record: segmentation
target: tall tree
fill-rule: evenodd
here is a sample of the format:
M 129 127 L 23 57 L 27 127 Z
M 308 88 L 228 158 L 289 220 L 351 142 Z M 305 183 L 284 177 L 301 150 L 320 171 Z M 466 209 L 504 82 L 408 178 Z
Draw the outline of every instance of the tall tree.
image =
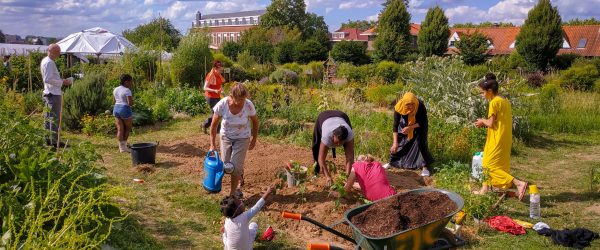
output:
M 0 32 L 0 43 L 5 43 L 6 39 L 5 41 L 5 36 L 3 32 L 2 31 L 1 29 Z
M 382 4 L 384 8 L 388 8 L 386 7 L 394 0 L 387 0 Z M 403 0 L 404 3 L 407 9 L 409 8 L 409 4 L 410 0 Z
M 330 45 L 329 40 L 329 36 L 328 25 L 326 24 L 323 16 L 320 16 L 314 13 L 307 13 L 304 23 L 303 27 L 301 28 L 303 39 L 306 40 L 312 39 L 317 41 L 323 46 L 329 48 Z
M 123 36 L 138 46 L 145 46 L 154 49 L 161 49 L 171 52 L 177 47 L 181 39 L 181 33 L 174 26 L 169 19 L 166 19 L 161 17 L 153 19 L 150 23 L 140 25 L 132 30 L 126 29 L 128 30 L 123 31 Z
M 375 40 L 374 44 L 377 60 L 388 60 L 398 62 L 403 61 L 410 48 L 410 44 L 409 40 L 410 36 L 410 19 L 411 17 L 407 10 L 405 3 L 399 0 L 391 0 L 379 18 L 379 24 L 377 28 L 378 34 L 377 38 Z
M 461 35 L 460 40 L 456 43 L 456 47 L 459 49 L 459 53 L 462 57 L 462 59 L 466 64 L 471 65 L 479 64 L 484 62 L 485 58 L 485 53 L 488 48 L 488 38 L 484 35 L 478 32 L 471 34 L 465 34 Z
M 366 51 L 367 47 L 364 43 L 353 41 L 341 41 L 335 43 L 331 51 L 331 55 L 336 61 L 343 62 L 349 62 L 355 65 L 361 65 L 369 62 L 370 60 L 368 56 Z
M 260 26 L 267 28 L 280 27 L 287 26 L 296 27 L 302 30 L 304 24 L 306 20 L 306 5 L 304 0 L 272 0 L 272 4 L 268 6 L 265 14 L 261 16 L 260 22 Z
M 436 55 L 441 56 L 447 51 L 447 43 L 449 35 L 449 29 L 448 20 L 443 11 L 438 5 L 434 8 L 430 8 L 427 13 L 425 19 L 422 24 L 418 35 L 417 44 L 419 52 L 424 56 L 428 57 L 432 55 Z
M 372 28 L 376 26 L 377 25 L 377 21 L 371 20 L 373 21 L 365 20 L 355 20 L 357 21 L 348 20 L 348 21 L 341 24 L 341 28 L 356 28 L 362 31 L 364 31 Z
M 563 25 L 572 25 L 570 26 L 579 25 L 600 25 L 600 20 L 598 20 L 593 17 L 592 18 L 586 19 L 581 19 L 581 20 L 577 18 L 569 20 L 569 21 L 563 23 Z
M 563 32 L 561 24 L 561 18 L 557 9 L 551 5 L 550 0 L 539 0 L 538 4 L 528 12 L 528 16 L 516 39 L 516 48 L 519 54 L 523 56 L 529 65 L 538 70 L 545 70 L 550 60 L 556 56 L 563 43 Z

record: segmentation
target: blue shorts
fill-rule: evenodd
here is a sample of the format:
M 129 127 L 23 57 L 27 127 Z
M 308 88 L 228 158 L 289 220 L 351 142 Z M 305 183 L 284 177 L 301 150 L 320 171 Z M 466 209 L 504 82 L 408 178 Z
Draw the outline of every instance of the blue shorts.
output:
M 114 107 L 113 111 L 113 115 L 117 118 L 122 119 L 128 119 L 132 117 L 133 113 L 131 107 L 128 105 L 116 104 Z

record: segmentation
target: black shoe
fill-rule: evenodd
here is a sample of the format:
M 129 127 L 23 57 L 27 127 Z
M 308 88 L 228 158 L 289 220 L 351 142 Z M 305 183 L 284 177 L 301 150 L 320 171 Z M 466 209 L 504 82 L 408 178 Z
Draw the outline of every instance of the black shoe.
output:
M 48 146 L 51 146 L 55 148 L 65 148 L 66 144 L 65 146 L 65 143 L 61 142 L 57 145 L 58 144 L 54 143 Z

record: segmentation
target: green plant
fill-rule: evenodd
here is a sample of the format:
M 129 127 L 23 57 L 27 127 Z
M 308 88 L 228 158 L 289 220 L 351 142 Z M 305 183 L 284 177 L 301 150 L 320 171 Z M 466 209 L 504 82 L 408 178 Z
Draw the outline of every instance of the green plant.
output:
M 238 42 L 227 41 L 222 44 L 222 46 L 221 50 L 224 55 L 230 58 L 236 62 L 237 58 L 238 54 L 242 52 L 243 48 L 242 44 Z
M 278 83 L 288 85 L 296 85 L 299 83 L 299 79 L 298 74 L 293 71 L 287 69 L 281 68 L 276 70 L 269 76 L 269 80 L 273 83 Z
M 222 53 L 213 53 L 213 61 L 218 61 L 222 62 L 222 63 L 225 68 L 229 68 L 233 66 L 233 61 L 227 56 Z
M 284 69 L 290 70 L 294 72 L 299 75 L 302 73 L 303 73 L 301 66 L 297 63 L 287 63 L 280 66 L 280 67 Z
M 237 61 L 240 66 L 246 69 L 248 69 L 252 67 L 256 62 L 256 59 L 252 56 L 248 50 L 245 50 L 243 51 L 237 55 L 238 60 Z
M 102 114 L 97 116 L 84 115 L 81 120 L 82 127 L 82 132 L 90 136 L 93 135 L 102 135 L 104 136 L 116 134 L 115 118 L 110 115 L 106 114 Z
M 160 17 L 154 19 L 148 23 L 139 25 L 133 30 L 128 29 L 123 31 L 123 36 L 139 47 L 144 47 L 156 50 L 172 51 L 176 49 L 181 39 L 181 34 L 178 29 L 176 29 L 171 21 L 165 18 Z
M 450 34 L 448 20 L 443 11 L 438 5 L 436 7 L 428 9 L 425 19 L 421 25 L 420 31 L 419 31 L 417 43 L 420 54 L 426 57 L 433 55 L 441 56 L 445 53 L 448 47 L 447 40 Z
M 396 82 L 396 81 L 399 77 L 401 69 L 401 65 L 398 64 L 394 62 L 388 61 L 382 61 L 377 64 L 376 69 L 376 76 L 380 77 L 384 82 L 388 84 L 392 84 Z
M 555 57 L 557 53 L 562 46 L 563 42 L 563 31 L 561 23 L 562 21 L 557 8 L 552 6 L 550 0 L 540 0 L 534 8 L 529 11 L 528 16 L 519 33 L 516 39 L 516 49 L 520 55 L 524 57 L 527 63 L 539 70 L 545 70 L 550 60 Z
M 589 64 L 585 65 L 577 65 L 570 68 L 562 72 L 561 77 L 561 86 L 567 88 L 577 90 L 590 90 L 594 88 L 594 83 L 600 75 L 598 71 L 594 65 Z
M 152 114 L 154 118 L 158 121 L 166 121 L 171 120 L 172 116 L 169 109 L 168 103 L 163 99 L 160 99 L 156 101 L 152 107 Z
M 274 60 L 276 63 L 283 64 L 290 63 L 296 61 L 299 56 L 299 53 L 297 49 L 298 45 L 298 42 L 294 41 L 282 41 L 282 42 L 276 45 L 274 51 Z
M 107 98 L 107 96 L 111 96 L 112 91 L 106 87 L 106 76 L 98 73 L 89 72 L 82 80 L 76 80 L 72 87 L 65 91 L 63 98 L 64 98 L 63 113 L 63 120 L 66 126 L 71 129 L 81 129 L 81 124 L 80 122 L 84 115 L 96 115 L 101 113 L 110 108 L 110 103 Z
M 346 62 L 351 63 L 355 65 L 360 65 L 368 63 L 370 60 L 366 53 L 367 48 L 365 44 L 360 42 L 350 41 L 344 41 L 344 40 L 335 43 L 331 51 L 331 56 L 338 62 Z
M 466 214 L 478 219 L 482 219 L 494 214 L 501 212 L 498 207 L 495 211 L 490 209 L 498 198 L 497 195 L 491 192 L 485 195 L 476 195 L 471 192 L 471 188 L 469 184 L 470 167 L 469 165 L 457 162 L 453 162 L 441 165 L 436 174 L 436 187 L 449 190 L 458 193 L 464 200 L 464 205 L 463 210 Z
M 368 87 L 366 91 L 366 98 L 369 102 L 377 104 L 377 105 L 385 107 L 389 105 L 399 97 L 401 93 L 402 89 L 402 84 L 392 84 L 390 85 L 377 85 Z
M 309 39 L 298 44 L 297 48 L 298 54 L 298 61 L 302 63 L 308 63 L 312 61 L 321 61 L 327 59 L 328 52 L 328 48 L 320 42 L 315 39 Z
M 460 54 L 465 64 L 472 65 L 479 64 L 484 62 L 486 56 L 485 54 L 488 48 L 488 44 L 489 38 L 477 31 L 472 34 L 465 34 L 461 36 L 461 40 L 457 42 L 456 46 L 459 50 L 459 54 Z
M 208 46 L 208 38 L 202 34 L 190 34 L 182 39 L 178 47 L 173 54 L 173 57 L 171 61 L 171 75 L 173 82 L 179 84 L 179 86 L 183 86 L 187 84 L 189 86 L 200 86 L 203 82 L 203 76 L 208 72 L 204 72 L 204 68 L 207 70 L 211 68 L 208 64 L 214 60 Z
M 410 50 L 410 15 L 404 2 L 399 0 L 390 0 L 387 6 L 379 16 L 379 23 L 377 29 L 378 35 L 374 42 L 376 57 L 379 60 L 388 60 L 396 62 L 402 62 Z
M 306 74 L 307 79 L 312 82 L 318 82 L 322 81 L 324 72 L 324 69 L 323 62 L 317 61 L 313 61 L 301 67 Z
M 560 93 L 560 88 L 556 83 L 551 83 L 543 86 L 540 93 L 539 98 L 539 107 L 541 112 L 547 114 L 555 114 L 561 112 Z

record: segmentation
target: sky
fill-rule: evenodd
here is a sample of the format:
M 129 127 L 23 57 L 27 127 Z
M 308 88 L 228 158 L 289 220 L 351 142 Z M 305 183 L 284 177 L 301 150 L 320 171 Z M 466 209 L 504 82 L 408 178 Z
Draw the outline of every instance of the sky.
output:
M 185 35 L 195 19 L 195 14 L 198 10 L 203 14 L 210 14 L 265 9 L 271 0 L 183 0 L 179 1 L 169 0 L 0 0 L 0 29 L 6 34 L 26 36 L 32 35 L 63 38 L 69 34 L 93 27 L 101 27 L 120 34 L 123 30 L 132 29 L 141 24 L 146 23 L 159 16 L 170 19 L 177 28 Z M 518 25 L 522 24 L 528 12 L 538 0 L 410 0 L 409 9 L 413 23 L 420 23 L 424 18 L 428 8 L 438 5 L 443 8 L 451 23 L 477 22 L 511 22 Z M 375 20 L 382 9 L 381 4 L 386 0 L 305 0 L 308 11 L 324 16 L 331 32 L 335 31 L 346 20 Z M 563 20 L 577 18 L 582 19 L 594 17 L 600 19 L 600 0 L 552 0 L 553 5 L 558 7 Z

